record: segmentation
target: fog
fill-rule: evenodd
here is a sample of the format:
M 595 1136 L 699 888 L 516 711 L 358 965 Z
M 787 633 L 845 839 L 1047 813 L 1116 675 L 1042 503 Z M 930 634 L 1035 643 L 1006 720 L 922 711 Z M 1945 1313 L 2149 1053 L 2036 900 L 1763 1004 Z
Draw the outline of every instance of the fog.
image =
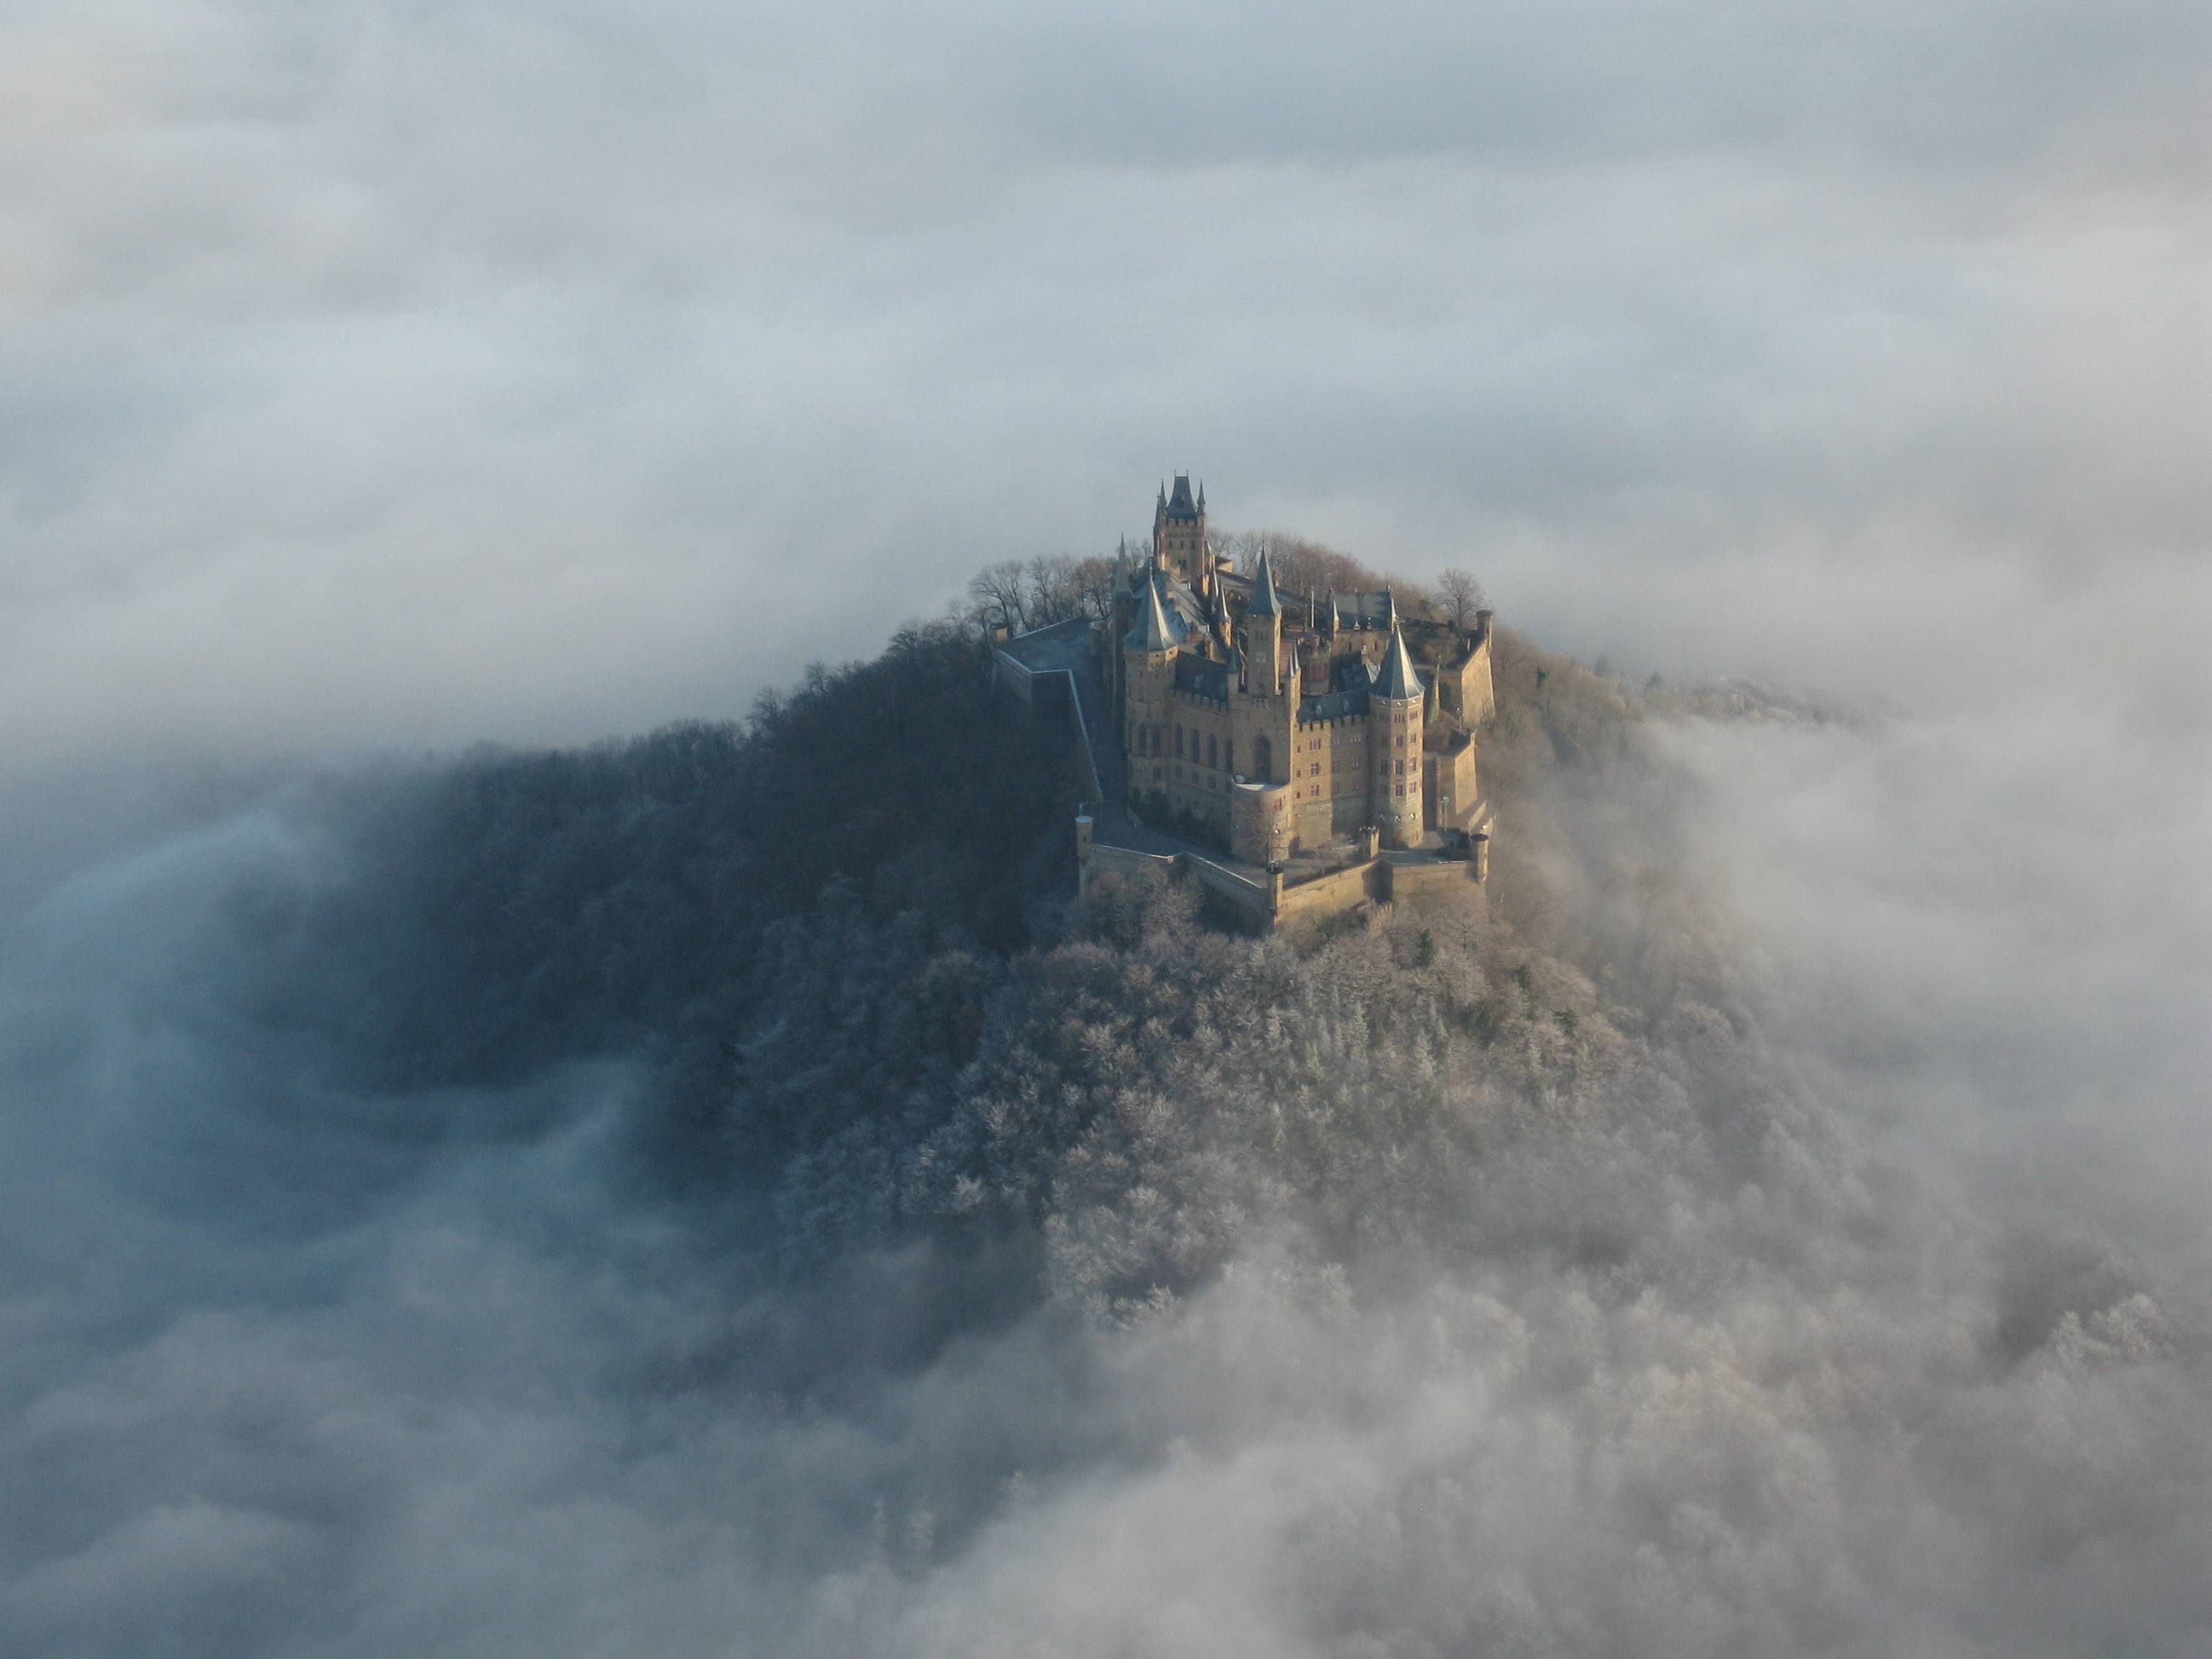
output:
M 113 3 L 0 13 L 0 1646 L 51 1654 L 1897 1654 L 2200 1653 L 2212 1644 L 2212 1404 L 2207 1383 L 2212 695 L 2197 635 L 2212 608 L 2206 15 L 2200 6 L 1531 7 L 1282 15 L 1250 9 L 381 8 Z M 1347 1134 L 1314 1203 L 1231 1132 L 1268 1104 L 1193 1060 L 1144 1085 L 1190 1136 L 1091 1200 L 1066 1159 L 1042 1176 L 1053 1229 L 957 1262 L 928 1232 L 828 1234 L 831 1262 L 794 1277 L 773 1229 L 879 1170 L 820 1155 L 737 1220 L 641 1167 L 633 1123 L 661 1082 L 642 1043 L 486 1078 L 398 1079 L 362 1060 L 390 965 L 328 919 L 383 880 L 362 826 L 476 740 L 568 744 L 744 709 L 812 659 L 870 656 L 990 559 L 1111 549 L 1170 470 L 1201 473 L 1223 526 L 1297 529 L 1413 579 L 1461 564 L 1540 643 L 1670 681 L 1733 674 L 1816 694 L 1854 719 L 1663 725 L 1643 771 L 1555 780 L 1591 915 L 1541 983 L 1584 1022 L 1516 1028 L 1495 1086 L 1444 1068 L 1488 1148 L 1454 1200 Z M 1332 979 L 1412 987 L 1408 935 L 1249 971 L 1309 1016 Z M 1696 994 L 1638 990 L 1619 914 L 1655 863 Z M 1497 1000 L 1518 945 L 1446 939 L 1444 968 Z M 1345 1244 L 1314 1218 L 1372 1182 L 1407 1207 Z M 1114 960 L 1165 982 L 1222 965 L 1132 934 Z M 873 1148 L 920 1191 L 972 1146 Z M 1174 1295 L 1107 1302 L 1188 1255 Z
M 1145 520 L 1160 473 L 1195 470 L 1225 525 L 1295 526 L 1407 574 L 1477 565 L 1502 610 L 1559 646 L 1637 667 L 1779 677 L 1940 701 L 2185 649 L 2173 619 L 2203 611 L 2208 362 L 2203 8 L 2155 1 L 2111 8 L 1818 6 L 1767 20 L 1713 6 L 1312 10 L 1289 22 L 1236 6 L 1044 17 L 994 8 L 627 7 L 94 5 L 19 9 L 2 22 L 0 347 L 8 369 L 0 496 L 8 589 L 0 715 L 9 753 L 278 752 L 586 738 L 742 708 L 811 658 L 860 655 L 995 557 L 1103 550 Z
M 1484 1063 L 1580 1080 L 1529 1119 L 1508 1081 L 1440 1191 L 1369 1153 L 1357 1128 L 1323 1130 L 1322 1152 L 1381 1231 L 1362 1222 L 1347 1274 L 1289 1200 L 1231 1174 L 1244 1208 L 1208 1196 L 1222 1154 L 1139 1138 L 1133 1196 L 1086 1212 L 1060 1197 L 1054 1282 L 1080 1287 L 1193 1229 L 1225 1240 L 1224 1266 L 1179 1298 L 1101 1320 L 1063 1290 L 1039 1304 L 957 1305 L 978 1281 L 922 1239 L 799 1282 L 641 1170 L 621 1131 L 650 1078 L 614 1054 L 503 1086 L 380 1091 L 349 1079 L 335 1019 L 359 965 L 304 919 L 362 878 L 348 817 L 362 798 L 295 784 L 55 884 L 17 921 L 0 981 L 7 1299 L 1 1615 L 11 1646 L 55 1653 L 2063 1653 L 2201 1651 L 2209 1621 L 2200 1566 L 2212 1541 L 2204 1370 L 2202 906 L 2183 879 L 2202 824 L 2202 781 L 2145 776 L 2160 757 L 2109 755 L 2055 786 L 1979 724 L 1666 727 L 1654 798 L 1614 782 L 1586 787 L 1584 834 L 1605 811 L 1697 848 L 1678 870 L 1747 1044 L 1678 994 L 1644 1037 L 1608 1030 L 1630 1017 L 1562 966 L 1543 969 L 1542 998 L 1584 1007 L 1583 1047 L 1550 1064 L 1533 1024 Z M 1303 1111 L 1315 1085 L 1261 1084 L 1253 1105 L 1206 1057 L 1163 1075 L 1170 1115 Z M 1409 942 L 1342 941 L 1315 961 L 1313 990 L 1402 976 Z M 1401 1137 L 1406 1057 L 1319 1059 Z M 2023 793 L 2118 843 L 2054 848 Z M 2079 797 L 2134 779 L 2130 798 L 2169 810 L 2134 820 Z M 842 1212 L 818 1158 L 801 1189 L 821 1213 Z

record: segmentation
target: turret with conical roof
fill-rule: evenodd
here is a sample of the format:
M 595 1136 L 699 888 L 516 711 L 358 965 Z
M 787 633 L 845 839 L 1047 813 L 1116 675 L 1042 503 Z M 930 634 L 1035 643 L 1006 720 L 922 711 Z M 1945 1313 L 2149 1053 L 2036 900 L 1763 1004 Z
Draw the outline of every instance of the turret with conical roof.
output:
M 1414 663 L 1404 640 L 1402 630 L 1394 623 L 1389 643 L 1372 695 L 1396 701 L 1421 698 L 1425 694 Z
M 1252 690 L 1272 696 L 1279 687 L 1281 672 L 1281 614 L 1267 551 L 1261 551 L 1255 571 L 1252 594 L 1245 611 L 1246 647 L 1253 666 Z
M 1148 655 L 1175 651 L 1180 644 L 1185 632 L 1180 619 L 1167 603 L 1164 576 L 1157 571 L 1145 585 L 1138 605 L 1137 623 L 1125 640 L 1126 649 Z
M 1281 608 L 1267 551 L 1263 548 L 1259 555 L 1254 575 L 1251 598 L 1247 608 L 1247 614 L 1280 616 Z
M 1165 776 L 1161 757 L 1167 754 L 1168 735 L 1172 726 L 1170 706 L 1175 679 L 1175 663 L 1186 631 L 1179 616 L 1168 600 L 1166 574 L 1156 568 L 1146 574 L 1133 599 L 1135 623 L 1122 640 L 1122 737 L 1133 787 L 1140 779 L 1156 789 Z
M 1425 691 L 1401 629 L 1394 621 L 1389 644 L 1370 692 L 1370 795 L 1378 830 L 1385 845 L 1402 848 L 1419 845 L 1424 836 L 1422 778 Z

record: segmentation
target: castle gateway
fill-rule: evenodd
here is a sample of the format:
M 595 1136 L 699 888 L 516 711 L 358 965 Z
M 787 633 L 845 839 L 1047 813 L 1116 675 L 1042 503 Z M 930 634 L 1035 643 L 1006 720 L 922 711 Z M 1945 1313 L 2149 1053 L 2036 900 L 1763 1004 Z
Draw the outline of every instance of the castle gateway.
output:
M 1285 593 L 1265 550 L 1242 573 L 1208 539 L 1205 494 L 1182 475 L 1158 494 L 1149 559 L 1118 561 L 1109 616 L 1097 623 L 1066 623 L 1006 641 L 999 648 L 1008 683 L 1030 696 L 1063 671 L 1099 793 L 1077 827 L 1085 875 L 1100 861 L 1175 861 L 1192 869 L 1243 919 L 1271 927 L 1293 915 L 1322 914 L 1483 882 L 1492 817 L 1477 786 L 1477 731 L 1493 712 L 1491 612 L 1478 611 L 1468 629 L 1425 612 L 1401 613 L 1392 592 Z

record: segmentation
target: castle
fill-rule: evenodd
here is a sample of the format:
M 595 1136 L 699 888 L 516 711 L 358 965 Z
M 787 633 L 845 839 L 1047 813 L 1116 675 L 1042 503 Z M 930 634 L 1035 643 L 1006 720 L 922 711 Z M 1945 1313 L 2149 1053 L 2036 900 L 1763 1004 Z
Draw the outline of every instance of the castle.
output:
M 1486 879 L 1492 815 L 1477 784 L 1478 729 L 1493 712 L 1491 612 L 1478 611 L 1468 629 L 1426 615 L 1401 614 L 1390 591 L 1285 595 L 1264 550 L 1249 572 L 1238 573 L 1208 538 L 1205 495 L 1181 474 L 1158 493 L 1149 558 L 1118 558 L 1109 617 L 1061 623 L 1001 643 L 1002 678 L 1026 696 L 1072 695 L 1078 734 L 1090 753 L 1095 794 L 1077 829 L 1085 878 L 1098 861 L 1164 860 L 1192 869 L 1241 918 L 1270 928 L 1292 915 L 1329 914 Z

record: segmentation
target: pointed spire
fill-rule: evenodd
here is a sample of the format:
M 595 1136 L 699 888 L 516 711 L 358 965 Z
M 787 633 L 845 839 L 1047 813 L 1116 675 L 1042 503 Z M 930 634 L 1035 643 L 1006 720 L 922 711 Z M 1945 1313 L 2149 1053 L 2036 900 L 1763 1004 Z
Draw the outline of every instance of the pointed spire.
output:
M 1146 586 L 1146 598 L 1139 608 L 1138 623 L 1127 637 L 1127 647 L 1148 653 L 1173 650 L 1182 637 L 1181 625 L 1170 617 L 1164 600 L 1164 586 L 1157 577 Z
M 1302 696 L 1303 686 L 1302 668 L 1296 642 L 1294 639 L 1290 645 L 1286 662 L 1284 669 L 1285 694 L 1295 700 Z
M 1254 579 L 1251 599 L 1248 606 L 1248 614 L 1264 616 L 1280 616 L 1281 608 L 1273 577 L 1267 551 L 1263 548 L 1260 553 Z
M 1390 643 L 1386 652 L 1382 669 L 1374 688 L 1374 695 L 1387 699 L 1402 701 L 1424 696 L 1418 673 L 1400 629 L 1394 622 Z

